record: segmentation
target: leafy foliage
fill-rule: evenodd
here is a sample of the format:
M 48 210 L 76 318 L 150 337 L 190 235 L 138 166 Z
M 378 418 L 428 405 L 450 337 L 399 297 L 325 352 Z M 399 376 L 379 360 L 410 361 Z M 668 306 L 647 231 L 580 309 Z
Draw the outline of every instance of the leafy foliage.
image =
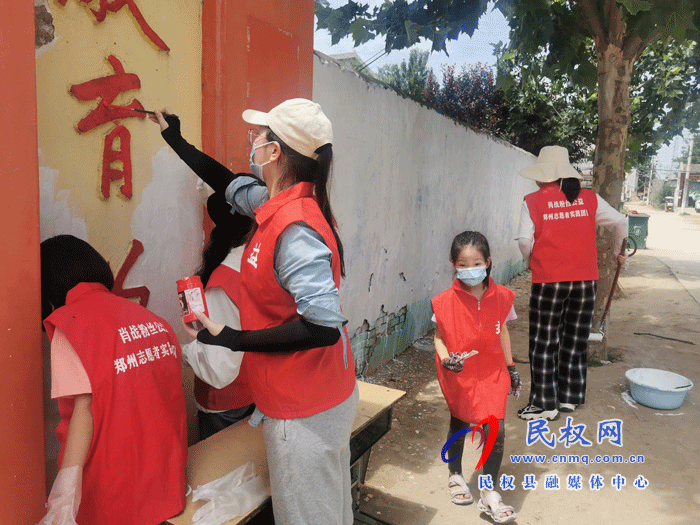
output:
M 443 88 L 439 88 L 434 77 L 428 80 L 427 99 L 441 112 L 502 137 L 535 154 L 544 145 L 556 143 L 568 147 L 573 161 L 584 159 L 592 144 L 596 143 L 596 175 L 602 195 L 614 204 L 626 168 L 645 164 L 663 142 L 667 143 L 684 128 L 695 129 L 700 119 L 698 79 L 700 64 L 697 41 L 700 36 L 700 0 L 496 0 L 495 6 L 507 16 L 511 29 L 509 47 L 498 49 L 498 91 L 488 81 L 488 72 L 443 70 Z M 329 7 L 327 0 L 316 0 L 318 27 L 330 30 L 334 42 L 351 33 L 357 45 L 380 35 L 386 36 L 386 50 L 402 49 L 425 37 L 433 42 L 433 50 L 443 50 L 446 42 L 464 33 L 472 35 L 479 17 L 487 10 L 487 1 L 405 0 L 386 1 L 375 9 L 351 0 L 337 10 Z M 631 77 L 618 76 L 621 65 L 631 71 Z M 605 122 L 597 129 L 601 115 Z
M 400 65 L 393 64 L 385 65 L 379 68 L 375 77 L 402 92 L 422 101 L 425 99 L 424 93 L 430 72 L 427 67 L 427 63 L 429 56 L 429 51 L 423 51 L 412 49 L 409 54 L 408 62 L 404 59 Z
M 700 118 L 700 92 L 698 85 L 700 70 L 700 51 L 694 42 L 666 42 L 659 40 L 649 45 L 637 62 L 631 83 L 630 98 L 632 118 L 628 131 L 628 149 L 626 158 L 628 167 L 643 164 L 654 155 L 662 143 L 669 144 L 673 137 L 682 133 L 683 129 L 696 129 Z
M 657 194 L 656 198 L 656 202 L 662 209 L 665 204 L 665 199 L 669 196 L 673 196 L 675 191 L 673 187 L 669 184 L 664 184 L 661 189 L 661 191 Z
M 385 1 L 381 6 L 371 8 L 366 4 L 350 0 L 338 9 L 331 8 L 327 0 L 315 0 L 315 13 L 318 19 L 317 29 L 326 29 L 330 32 L 332 44 L 337 44 L 344 36 L 352 36 L 356 47 L 380 35 L 386 36 L 386 51 L 398 50 L 410 47 L 423 38 L 432 41 L 432 51 L 446 51 L 446 42 L 457 39 L 460 34 L 464 33 L 471 36 L 476 28 L 479 17 L 487 10 L 488 0 L 415 0 L 410 3 L 406 0 Z
M 536 155 L 542 147 L 555 144 L 567 147 L 572 163 L 582 162 L 588 158 L 595 142 L 597 96 L 595 90 L 585 86 L 578 86 L 566 75 L 557 75 L 550 79 L 540 76 L 536 78 L 530 73 L 545 70 L 545 60 L 542 54 L 532 57 L 525 56 L 516 50 L 509 51 L 502 46 L 496 46 L 499 86 L 503 88 L 504 120 L 502 137 L 517 146 Z
M 637 194 L 643 194 L 649 182 L 649 179 L 652 174 L 652 164 L 651 159 L 646 159 L 644 162 L 637 165 L 637 186 L 635 190 Z
M 469 125 L 473 128 L 501 135 L 501 129 L 502 116 L 500 112 L 502 108 L 501 102 L 502 94 L 496 92 L 494 71 L 489 67 L 479 64 L 468 67 L 464 65 L 457 74 L 455 65 L 442 65 L 442 86 L 431 72 L 425 92 L 426 103 L 434 108 L 439 112 Z

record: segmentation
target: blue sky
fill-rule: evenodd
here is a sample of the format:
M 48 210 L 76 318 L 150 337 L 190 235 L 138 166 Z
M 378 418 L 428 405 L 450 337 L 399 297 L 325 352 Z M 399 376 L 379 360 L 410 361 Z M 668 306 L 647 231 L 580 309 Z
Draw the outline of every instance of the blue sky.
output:
M 480 18 L 478 27 L 471 38 L 463 34 L 458 40 L 447 42 L 447 49 L 449 56 L 444 52 L 436 52 L 431 54 L 427 65 L 439 74 L 441 64 L 475 64 L 479 62 L 490 65 L 495 65 L 495 59 L 492 45 L 500 41 L 507 42 L 509 29 L 506 19 L 498 10 L 491 9 Z M 329 55 L 353 51 L 354 44 L 351 37 L 343 38 L 336 46 L 331 46 L 331 38 L 328 32 L 324 30 L 317 30 L 314 36 L 314 48 L 321 52 Z M 380 36 L 371 41 L 354 49 L 365 62 L 384 50 L 385 39 Z M 381 66 L 387 64 L 399 64 L 403 60 L 407 60 L 410 50 L 406 49 L 399 51 L 393 51 L 372 63 L 369 68 L 375 71 Z M 431 42 L 424 41 L 414 45 L 413 49 L 429 50 L 432 46 Z M 330 6 L 337 7 L 347 4 L 347 0 L 329 0 Z M 372 7 L 380 5 L 384 0 L 363 0 Z

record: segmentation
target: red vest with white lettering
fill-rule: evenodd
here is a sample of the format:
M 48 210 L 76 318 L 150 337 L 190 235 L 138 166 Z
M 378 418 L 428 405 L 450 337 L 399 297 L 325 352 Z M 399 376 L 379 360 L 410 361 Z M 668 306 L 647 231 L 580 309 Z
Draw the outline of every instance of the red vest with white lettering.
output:
M 181 375 L 181 358 L 178 340 L 167 322 L 134 302 L 115 296 L 99 283 L 81 283 L 68 291 L 66 305 L 53 312 L 44 322 L 49 338 L 53 338 L 54 328 L 59 328 L 76 351 L 90 380 L 92 392 L 93 438 L 83 470 L 82 499 L 76 521 L 80 525 L 156 525 L 182 511 L 185 504 L 185 469 L 187 458 L 186 412 Z M 61 444 L 60 465 L 65 447 L 68 428 L 73 409 L 73 397 L 59 399 L 59 408 L 62 418 L 57 429 L 57 435 Z
M 507 397 L 510 387 L 510 378 L 500 340 L 502 328 L 513 304 L 515 293 L 507 288 L 497 284 L 489 277 L 489 286 L 480 300 L 462 288 L 460 280 L 456 279 L 452 287 L 433 298 L 431 303 L 441 335 L 449 353 L 463 354 L 476 349 L 479 353 L 465 360 L 463 371 L 456 373 L 445 369 L 436 351 L 437 376 L 451 414 L 464 422 L 476 424 L 491 415 L 501 420 L 505 417 Z
M 335 286 L 340 284 L 340 261 L 335 239 L 313 196 L 313 184 L 299 183 L 277 195 L 256 210 L 257 230 L 244 252 L 241 267 L 241 325 L 243 330 L 255 330 L 274 327 L 300 319 L 293 296 L 279 285 L 275 277 L 273 262 L 276 242 L 283 229 L 294 222 L 302 221 L 319 233 L 332 253 L 331 265 Z M 336 406 L 346 400 L 355 388 L 355 372 L 350 345 L 344 348 L 342 336 L 335 345 L 284 354 L 248 352 L 248 373 L 255 404 L 266 416 L 281 419 L 301 418 L 316 414 Z M 347 368 L 344 363 L 344 354 L 347 359 Z M 347 330 L 343 328 L 347 339 Z
M 194 395 L 197 402 L 201 407 L 214 411 L 223 411 L 241 408 L 253 403 L 247 372 L 247 354 L 244 354 L 240 367 L 238 375 L 235 380 L 224 388 L 218 389 L 208 384 L 195 376 L 194 381 Z M 207 283 L 206 290 L 217 287 L 222 289 L 231 300 L 238 306 L 240 302 L 240 272 L 221 263 L 212 273 Z
M 595 218 L 597 209 L 597 197 L 593 191 L 583 188 L 574 203 L 569 203 L 556 182 L 543 184 L 538 191 L 524 197 L 535 228 L 534 241 L 530 264 L 533 283 L 544 283 L 598 280 Z

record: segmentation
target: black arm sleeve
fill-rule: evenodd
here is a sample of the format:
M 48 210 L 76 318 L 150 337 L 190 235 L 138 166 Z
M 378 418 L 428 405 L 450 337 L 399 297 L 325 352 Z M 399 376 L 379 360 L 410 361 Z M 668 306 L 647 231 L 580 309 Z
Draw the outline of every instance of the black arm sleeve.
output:
M 340 338 L 339 328 L 333 327 L 323 327 L 301 319 L 280 326 L 259 330 L 239 331 L 226 326 L 218 336 L 213 336 L 207 329 L 199 331 L 197 338 L 201 343 L 226 347 L 234 351 L 276 353 L 287 353 L 334 345 Z
M 215 160 L 188 143 L 181 135 L 179 118 L 174 115 L 164 115 L 165 120 L 170 126 L 161 132 L 161 134 L 165 141 L 186 164 L 205 182 L 217 192 L 224 192 L 232 180 L 241 175 L 249 175 L 244 173 L 234 174 L 224 166 Z

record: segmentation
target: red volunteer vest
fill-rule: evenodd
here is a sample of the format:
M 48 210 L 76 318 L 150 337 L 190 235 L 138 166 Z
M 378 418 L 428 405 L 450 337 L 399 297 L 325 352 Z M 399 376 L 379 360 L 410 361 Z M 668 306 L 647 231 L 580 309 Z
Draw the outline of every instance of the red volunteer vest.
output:
M 452 415 L 467 423 L 476 424 L 491 415 L 501 420 L 505 417 L 507 397 L 510 387 L 510 379 L 501 345 L 500 336 L 504 322 L 514 302 L 515 293 L 489 279 L 489 285 L 483 297 L 479 300 L 462 288 L 460 280 L 456 279 L 452 287 L 433 298 L 431 303 L 438 327 L 449 352 L 461 353 L 477 350 L 478 354 L 466 359 L 462 372 L 456 373 L 444 369 L 436 352 L 437 375 L 442 391 Z
M 115 296 L 99 283 L 81 283 L 68 292 L 66 305 L 56 310 L 44 322 L 49 338 L 53 338 L 55 327 L 62 331 L 77 353 L 90 380 L 92 392 L 93 439 L 83 471 L 82 498 L 76 522 L 80 525 L 156 525 L 182 511 L 185 505 L 185 469 L 187 458 L 187 437 L 185 404 L 181 376 L 180 344 L 168 323 L 146 309 L 126 299 Z M 59 408 L 62 418 L 56 430 L 61 446 L 59 465 L 62 461 L 68 428 L 73 409 L 73 398 L 59 398 Z
M 247 375 L 247 354 L 245 354 L 241 363 L 239 374 L 233 382 L 222 389 L 218 389 L 208 384 L 195 376 L 194 381 L 194 395 L 197 402 L 201 407 L 215 411 L 223 411 L 241 408 L 250 405 L 253 401 Z M 240 305 L 240 273 L 222 263 L 212 273 L 206 287 L 206 290 L 217 287 L 221 288 L 236 305 Z
M 241 267 L 241 325 L 243 330 L 254 330 L 267 328 L 298 320 L 297 306 L 292 296 L 278 284 L 274 274 L 273 259 L 277 239 L 286 226 L 299 221 L 303 222 L 319 233 L 332 253 L 331 267 L 336 287 L 340 282 L 340 261 L 335 239 L 313 196 L 313 184 L 299 183 L 277 195 L 256 210 L 257 231 L 244 252 Z M 286 354 L 247 353 L 248 374 L 255 404 L 266 416 L 281 419 L 301 418 L 316 414 L 336 406 L 347 399 L 355 388 L 355 372 L 350 344 L 344 350 L 342 337 L 335 345 Z M 344 353 L 347 358 L 347 369 L 344 363 Z M 347 339 L 347 330 L 343 328 Z
M 595 219 L 597 208 L 597 198 L 595 192 L 583 188 L 574 203 L 569 203 L 556 182 L 544 184 L 538 191 L 524 197 L 535 228 L 534 244 L 530 263 L 533 283 L 543 283 L 597 280 L 598 276 Z

